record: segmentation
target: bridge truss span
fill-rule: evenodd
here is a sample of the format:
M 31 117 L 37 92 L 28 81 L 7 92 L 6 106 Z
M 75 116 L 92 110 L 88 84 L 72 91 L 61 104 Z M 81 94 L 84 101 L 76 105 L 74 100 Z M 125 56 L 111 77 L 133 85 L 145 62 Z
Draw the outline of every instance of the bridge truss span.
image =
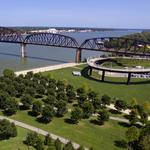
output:
M 9 43 L 22 43 L 23 42 L 23 38 L 21 33 L 22 32 L 18 31 L 8 28 L 4 27 L 0 27 L 0 42 Z
M 59 34 L 47 33 L 35 33 L 30 35 L 29 35 L 25 38 L 24 43 L 25 44 L 41 45 L 48 46 L 59 47 L 72 48 L 76 48 L 78 47 L 78 43 L 77 42 L 74 38 L 67 36 Z
M 134 39 L 132 39 L 124 37 L 99 37 L 101 38 L 96 38 L 88 39 L 83 42 L 80 47 L 81 49 L 97 51 L 101 51 L 114 53 L 119 54 L 131 55 L 146 56 L 150 56 L 150 48 L 148 47 L 150 44 L 150 43 L 146 42 L 147 41 L 142 41 Z

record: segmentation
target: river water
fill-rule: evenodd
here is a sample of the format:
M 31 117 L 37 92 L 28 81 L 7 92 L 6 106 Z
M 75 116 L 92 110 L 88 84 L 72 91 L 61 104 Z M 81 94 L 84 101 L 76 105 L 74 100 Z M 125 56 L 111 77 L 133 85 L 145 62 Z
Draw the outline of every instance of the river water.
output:
M 27 53 L 27 58 L 22 59 L 20 56 L 21 52 L 21 48 L 19 44 L 0 43 L 0 75 L 4 69 L 7 68 L 13 69 L 15 71 L 28 69 L 40 67 L 48 66 L 56 64 L 66 63 L 69 62 L 73 62 L 75 59 L 75 49 L 62 48 L 58 48 L 43 46 L 26 45 L 28 46 L 26 47 Z M 138 30 L 115 30 L 111 31 L 106 31 L 81 33 L 64 33 L 67 35 L 73 37 L 81 44 L 85 39 L 97 37 L 117 37 L 134 33 L 139 32 L 141 32 Z M 95 56 L 103 54 L 101 52 L 83 51 L 82 54 L 82 59 L 86 58 L 90 56 Z

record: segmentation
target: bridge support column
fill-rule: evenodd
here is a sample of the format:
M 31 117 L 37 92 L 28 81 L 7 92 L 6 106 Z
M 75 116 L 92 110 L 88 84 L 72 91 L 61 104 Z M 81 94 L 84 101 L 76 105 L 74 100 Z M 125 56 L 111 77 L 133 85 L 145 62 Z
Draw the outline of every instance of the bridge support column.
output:
M 26 57 L 26 44 L 22 43 L 21 46 L 21 56 L 22 58 Z
M 102 76 L 101 81 L 104 82 L 105 76 L 105 70 L 102 71 Z
M 127 83 L 129 86 L 131 78 L 131 73 L 128 73 L 128 76 Z
M 78 48 L 76 51 L 76 61 L 75 59 L 76 63 L 80 63 L 82 58 L 81 59 L 82 55 L 81 57 L 82 49 Z
M 92 67 L 90 67 L 89 70 L 89 76 L 93 75 L 92 74 Z

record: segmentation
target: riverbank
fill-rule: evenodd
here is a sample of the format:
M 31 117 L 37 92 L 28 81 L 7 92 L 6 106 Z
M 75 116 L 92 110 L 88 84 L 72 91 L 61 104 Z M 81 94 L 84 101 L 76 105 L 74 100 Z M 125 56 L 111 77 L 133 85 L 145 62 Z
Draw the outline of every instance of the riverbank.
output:
M 26 74 L 29 72 L 31 72 L 36 73 L 49 71 L 54 70 L 66 68 L 70 67 L 74 67 L 82 64 L 80 63 L 66 63 L 62 64 L 54 65 L 44 67 L 29 69 L 28 70 L 16 71 L 15 73 L 17 76 L 21 74 L 25 75 Z

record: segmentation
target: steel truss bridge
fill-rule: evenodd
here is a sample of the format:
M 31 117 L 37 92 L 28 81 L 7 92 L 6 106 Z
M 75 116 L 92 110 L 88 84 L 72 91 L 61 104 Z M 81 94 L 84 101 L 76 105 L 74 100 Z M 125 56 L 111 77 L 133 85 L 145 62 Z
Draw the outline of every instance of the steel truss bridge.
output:
M 121 37 L 104 37 L 89 39 L 85 40 L 80 46 L 78 43 L 74 38 L 60 34 L 46 33 L 30 33 L 26 35 L 23 34 L 20 30 L 16 30 L 9 28 L 4 27 L 0 27 L 0 42 L 11 43 L 16 43 L 21 44 L 22 57 L 25 57 L 25 52 L 26 54 L 25 48 L 27 44 L 38 45 L 67 48 L 72 48 L 76 50 L 76 62 L 80 62 L 81 60 L 81 56 L 82 50 L 99 51 L 114 53 L 122 55 L 131 55 L 144 56 L 149 57 L 150 55 L 150 43 L 149 43 L 145 41 L 141 41 L 134 39 L 125 38 Z

